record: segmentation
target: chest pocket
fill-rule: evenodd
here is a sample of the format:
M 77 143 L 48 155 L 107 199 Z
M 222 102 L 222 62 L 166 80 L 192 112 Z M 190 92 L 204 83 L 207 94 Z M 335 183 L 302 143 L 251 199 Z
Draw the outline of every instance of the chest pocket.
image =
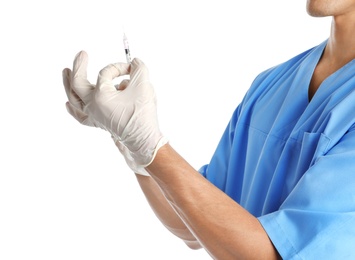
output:
M 330 140 L 327 136 L 322 133 L 301 132 L 299 136 L 298 141 L 300 143 L 299 162 L 303 162 L 298 164 L 299 167 L 303 167 L 305 169 L 298 169 L 298 172 L 305 172 L 309 168 L 322 156 L 326 153 Z

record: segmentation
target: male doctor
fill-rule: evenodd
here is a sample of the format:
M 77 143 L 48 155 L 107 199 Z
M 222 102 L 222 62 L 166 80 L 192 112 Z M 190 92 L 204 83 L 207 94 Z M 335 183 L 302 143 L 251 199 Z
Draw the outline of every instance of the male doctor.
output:
M 140 59 L 134 59 L 131 64 L 119 63 L 109 65 L 101 70 L 96 85 L 89 83 L 86 76 L 87 54 L 82 51 L 75 57 L 73 69 L 63 69 L 63 81 L 68 97 L 67 108 L 70 114 L 82 124 L 99 127 L 109 132 L 130 168 L 136 173 L 137 179 L 155 214 L 168 229 L 192 248 L 203 248 L 215 259 L 355 259 L 355 50 L 355 0 L 307 0 L 307 11 L 312 16 L 332 16 L 330 36 L 318 45 L 258 75 L 231 118 L 209 163 L 197 171 L 174 150 L 159 129 L 156 111 L 156 101 L 153 86 L 149 80 L 147 68 Z M 130 74 L 130 80 L 123 80 L 119 86 L 114 86 L 111 79 Z

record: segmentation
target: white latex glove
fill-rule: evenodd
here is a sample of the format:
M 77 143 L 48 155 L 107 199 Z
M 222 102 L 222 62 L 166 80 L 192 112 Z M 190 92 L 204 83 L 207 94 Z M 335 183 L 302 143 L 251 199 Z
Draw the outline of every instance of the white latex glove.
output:
M 63 81 L 68 98 L 68 102 L 66 104 L 68 112 L 81 123 L 85 125 L 99 127 L 110 132 L 115 141 L 127 149 L 120 149 L 126 160 L 133 163 L 127 164 L 134 169 L 140 169 L 149 165 L 153 160 L 159 148 L 168 142 L 159 129 L 157 117 L 156 104 L 156 99 L 153 87 L 149 80 L 148 71 L 143 62 L 135 58 L 131 64 L 123 63 L 119 63 L 111 64 L 102 69 L 99 73 L 96 86 L 90 83 L 87 79 L 87 72 L 88 56 L 83 50 L 75 58 L 72 71 L 66 68 L 63 72 Z M 116 89 L 112 81 L 114 78 L 130 74 L 130 80 L 124 80 Z
M 138 174 L 146 176 L 150 176 L 150 174 L 146 171 L 144 167 L 136 165 L 136 164 L 133 157 L 132 157 L 131 153 L 126 146 L 125 146 L 118 140 L 112 136 L 112 138 L 115 143 L 115 144 L 123 156 L 127 164 L 131 169 L 134 172 Z

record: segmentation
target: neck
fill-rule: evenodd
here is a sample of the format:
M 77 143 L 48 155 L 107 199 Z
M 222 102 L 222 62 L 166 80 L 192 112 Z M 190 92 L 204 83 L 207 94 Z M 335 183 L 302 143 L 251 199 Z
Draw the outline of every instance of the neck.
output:
M 355 59 L 355 14 L 354 16 L 348 17 L 343 16 L 341 17 L 333 17 L 330 36 L 325 50 L 323 56 L 324 58 L 328 59 L 334 63 L 343 64 Z

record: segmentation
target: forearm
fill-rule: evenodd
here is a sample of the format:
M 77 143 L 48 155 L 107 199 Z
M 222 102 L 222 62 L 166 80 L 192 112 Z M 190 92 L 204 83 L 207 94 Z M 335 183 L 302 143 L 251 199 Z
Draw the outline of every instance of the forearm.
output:
M 210 254 L 215 259 L 278 259 L 278 254 L 258 220 L 225 194 L 209 182 L 189 165 L 182 157 L 177 154 L 169 144 L 168 144 L 159 149 L 155 159 L 147 168 L 148 171 L 155 180 L 170 203 L 197 239 Z
M 165 198 L 160 188 L 152 178 L 148 176 L 144 176 L 136 174 L 137 179 L 140 186 L 147 200 L 155 214 L 161 222 L 168 230 L 181 239 L 192 249 L 198 249 L 202 247 L 193 235 L 192 235 L 190 231 L 182 221 L 175 211 Z

